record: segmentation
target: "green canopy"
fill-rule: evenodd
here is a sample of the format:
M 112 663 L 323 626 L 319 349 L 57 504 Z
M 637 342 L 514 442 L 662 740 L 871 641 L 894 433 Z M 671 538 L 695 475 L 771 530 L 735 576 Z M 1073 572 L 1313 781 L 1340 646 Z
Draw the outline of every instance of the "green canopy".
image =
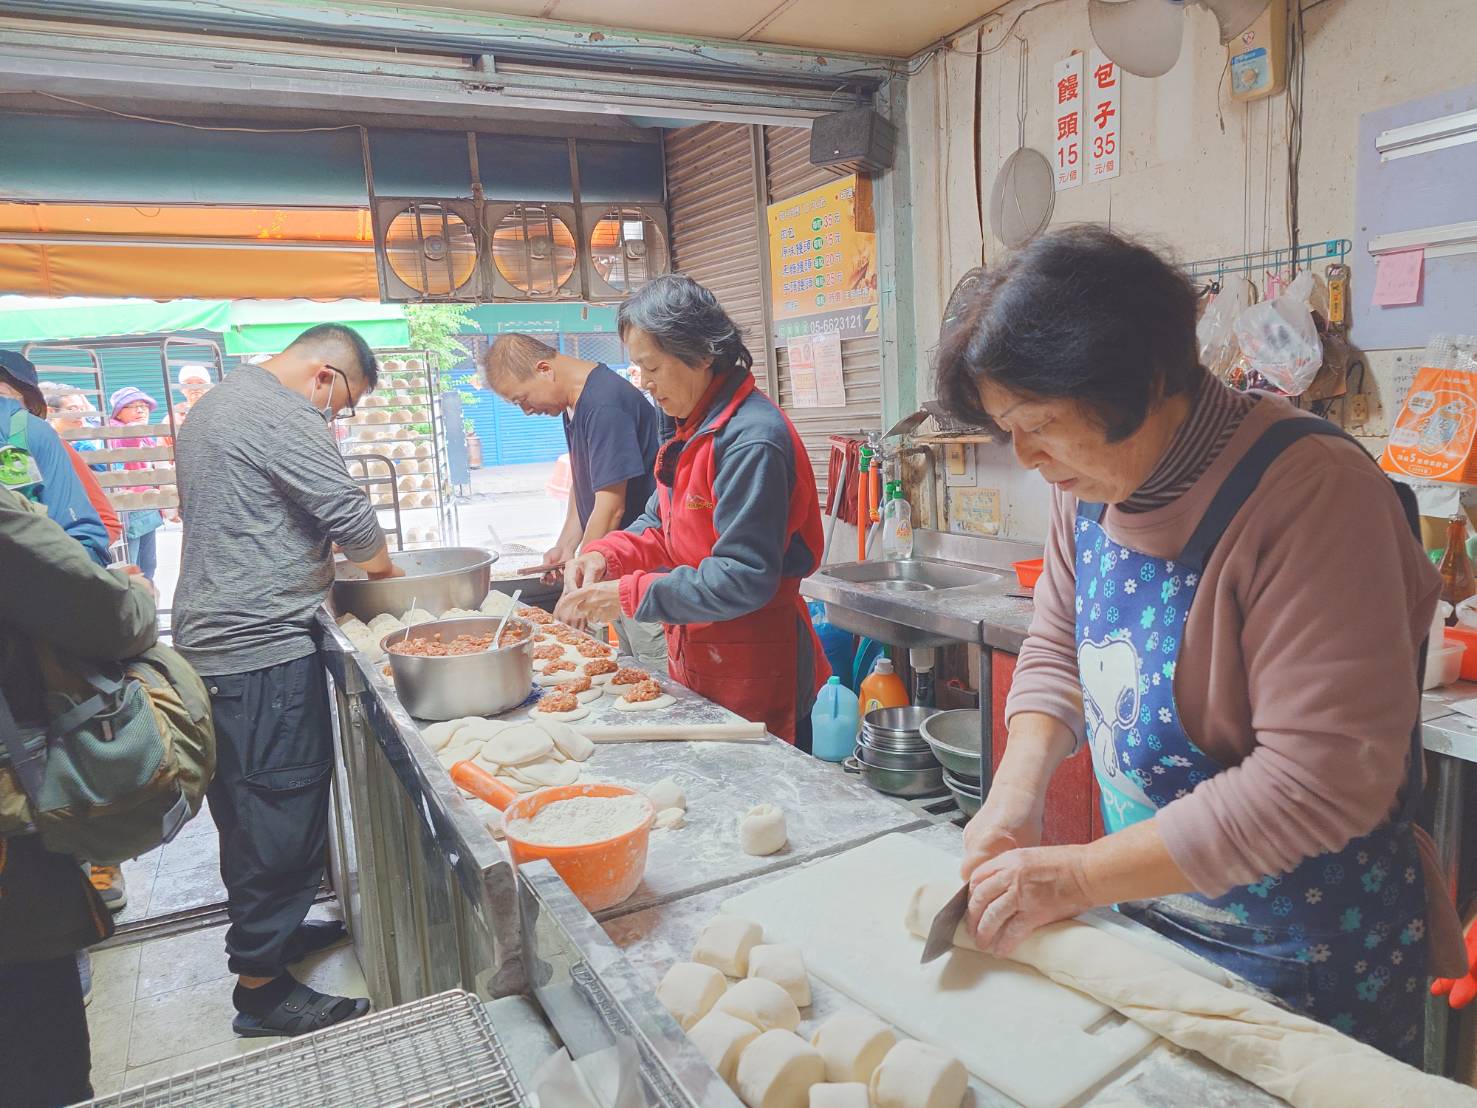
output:
M 262 301 L 186 300 L 177 301 L 60 299 L 0 297 L 0 345 L 202 330 L 223 334 L 225 353 L 243 355 L 280 352 L 304 329 L 321 322 L 341 322 L 360 332 L 372 348 L 406 347 L 410 341 L 403 306 L 353 300 L 322 302 L 303 300 Z

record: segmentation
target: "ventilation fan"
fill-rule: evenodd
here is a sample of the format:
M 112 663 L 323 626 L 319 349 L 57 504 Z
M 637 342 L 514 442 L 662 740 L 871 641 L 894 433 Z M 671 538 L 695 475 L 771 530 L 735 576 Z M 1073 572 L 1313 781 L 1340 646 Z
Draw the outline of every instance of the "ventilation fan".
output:
M 1089 17 L 1092 37 L 1104 54 L 1126 71 L 1144 77 L 1159 77 L 1173 68 L 1179 56 L 1183 34 L 1184 8 L 1195 3 L 1210 10 L 1218 20 L 1220 41 L 1224 45 L 1249 28 L 1269 5 L 1269 0 L 1089 0 Z
M 668 229 L 666 213 L 660 205 L 605 205 L 588 204 L 581 207 L 588 263 L 588 298 L 592 300 L 619 300 L 640 288 L 651 279 L 667 272 L 669 267 Z
M 388 302 L 437 300 L 472 301 L 483 299 L 484 282 L 481 274 L 476 211 L 472 201 L 375 198 L 375 232 L 382 299 Z
M 579 273 L 575 210 L 572 205 L 521 202 L 506 204 L 488 204 L 484 210 L 484 219 L 491 245 L 491 274 L 494 298 L 512 300 L 583 299 L 583 285 Z

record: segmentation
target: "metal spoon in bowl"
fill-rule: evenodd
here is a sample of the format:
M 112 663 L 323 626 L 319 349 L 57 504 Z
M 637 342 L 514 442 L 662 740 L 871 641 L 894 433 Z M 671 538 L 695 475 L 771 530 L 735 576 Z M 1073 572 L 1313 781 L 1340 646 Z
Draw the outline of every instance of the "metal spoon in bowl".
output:
M 492 642 L 493 650 L 501 646 L 501 634 L 507 622 L 516 608 L 522 589 L 518 588 L 512 593 L 509 605 L 502 618 L 496 627 Z

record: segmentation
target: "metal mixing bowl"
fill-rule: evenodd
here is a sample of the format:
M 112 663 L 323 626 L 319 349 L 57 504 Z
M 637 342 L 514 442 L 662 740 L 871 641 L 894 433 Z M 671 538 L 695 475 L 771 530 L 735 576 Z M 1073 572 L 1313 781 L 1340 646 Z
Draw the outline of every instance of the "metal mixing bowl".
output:
M 520 704 L 532 691 L 532 648 L 534 629 L 525 620 L 509 619 L 508 626 L 520 625 L 528 629 L 528 637 L 518 643 L 472 654 L 437 657 L 406 655 L 389 651 L 390 644 L 406 639 L 432 638 L 439 633 L 447 641 L 461 634 L 489 634 L 495 631 L 499 620 L 491 617 L 469 617 L 418 624 L 405 631 L 391 632 L 380 641 L 388 659 L 397 695 L 410 715 L 419 719 L 442 721 L 469 716 L 492 716 Z
M 979 709 L 959 709 L 936 713 L 922 724 L 921 734 L 943 766 L 955 773 L 977 780 L 981 777 L 981 723 Z
M 909 706 L 905 707 L 877 709 L 867 713 L 862 719 L 862 731 L 874 740 L 875 745 L 893 745 L 889 740 L 896 740 L 906 744 L 918 744 L 921 724 L 939 710 L 933 708 Z
M 856 757 L 851 757 L 842 764 L 850 772 L 860 774 L 866 784 L 876 791 L 902 798 L 913 798 L 935 795 L 943 791 L 942 768 L 936 767 L 930 770 L 911 769 L 907 770 L 888 769 L 874 766 Z
M 401 618 L 413 605 L 438 615 L 452 608 L 478 609 L 489 591 L 490 567 L 498 556 L 480 548 L 454 547 L 429 550 L 399 552 L 391 555 L 392 562 L 406 573 L 404 577 L 370 581 L 361 568 L 345 560 L 337 560 L 330 601 L 337 615 L 352 614 L 367 623 L 382 613 Z
M 961 810 L 965 815 L 971 817 L 977 813 L 982 803 L 982 792 L 978 783 L 971 784 L 967 781 L 961 779 L 945 769 L 942 776 L 943 783 L 953 795 Z
M 873 746 L 864 735 L 859 738 L 855 751 L 857 759 L 879 769 L 904 771 L 937 770 L 940 764 L 926 746 L 917 750 L 901 751 Z

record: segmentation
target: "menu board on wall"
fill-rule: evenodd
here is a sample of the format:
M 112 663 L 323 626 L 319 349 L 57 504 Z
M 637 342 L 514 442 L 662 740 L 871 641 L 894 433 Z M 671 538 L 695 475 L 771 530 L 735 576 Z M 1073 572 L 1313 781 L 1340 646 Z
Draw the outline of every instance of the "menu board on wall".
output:
M 1083 54 L 1075 52 L 1068 57 L 1057 62 L 1053 72 L 1053 88 L 1056 155 L 1054 165 L 1056 192 L 1081 185 L 1083 178 L 1081 111 L 1082 101 Z
M 878 285 L 876 239 L 869 182 L 851 175 L 767 207 L 772 311 L 777 345 L 794 338 L 830 334 L 845 340 L 878 333 Z
M 1119 67 L 1095 48 L 1091 53 L 1086 81 L 1087 152 L 1089 165 L 1088 180 L 1093 182 L 1118 177 L 1121 172 L 1121 130 L 1119 114 L 1120 107 L 1121 73 Z

